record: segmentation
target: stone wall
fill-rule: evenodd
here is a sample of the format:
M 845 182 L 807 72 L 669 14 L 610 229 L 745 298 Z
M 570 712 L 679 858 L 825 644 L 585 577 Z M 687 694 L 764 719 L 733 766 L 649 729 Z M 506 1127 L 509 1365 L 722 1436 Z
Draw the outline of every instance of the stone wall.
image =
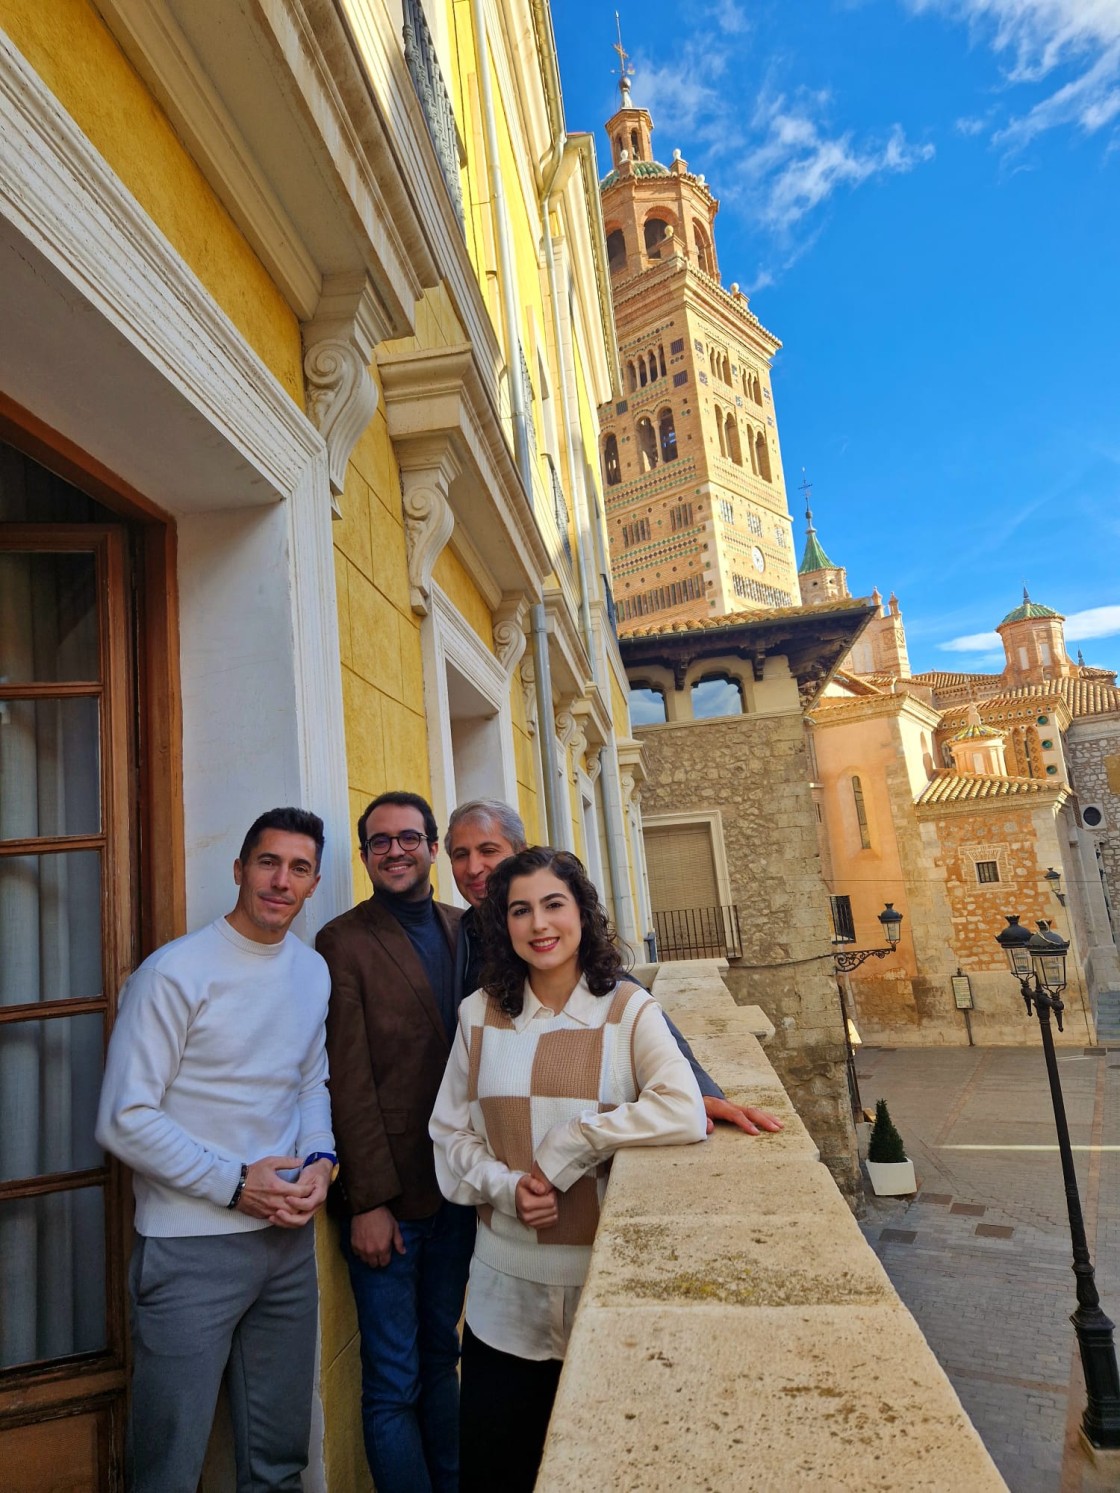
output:
M 842 1191 L 852 1199 L 858 1191 L 856 1152 L 848 1095 L 839 996 L 832 965 L 827 891 L 821 875 L 816 826 L 801 714 L 792 712 L 650 726 L 637 731 L 646 753 L 648 778 L 642 790 L 642 816 L 718 809 L 722 819 L 731 900 L 739 909 L 743 958 L 732 963 L 725 980 L 737 1003 L 761 1005 L 778 1029 L 770 1055 L 786 1089 Z M 712 1075 L 720 1080 L 718 1057 Z
M 1071 777 L 1081 808 L 1096 807 L 1103 813 L 1102 823 L 1094 825 L 1085 824 L 1085 830 L 1099 856 L 1114 920 L 1120 928 L 1120 719 L 1078 721 L 1067 736 L 1066 749 Z
M 782 1134 L 752 1138 L 726 1127 L 698 1146 L 623 1151 L 616 1158 L 550 1426 L 536 1493 L 569 1493 L 574 1487 L 641 1490 L 827 1488 L 883 1493 L 920 1488 L 996 1493 L 1006 1487 L 927 1343 L 857 1228 L 751 1029 L 750 1013 L 734 1009 L 714 963 L 662 965 L 653 991 L 736 1099 L 756 1098 L 786 1122 Z

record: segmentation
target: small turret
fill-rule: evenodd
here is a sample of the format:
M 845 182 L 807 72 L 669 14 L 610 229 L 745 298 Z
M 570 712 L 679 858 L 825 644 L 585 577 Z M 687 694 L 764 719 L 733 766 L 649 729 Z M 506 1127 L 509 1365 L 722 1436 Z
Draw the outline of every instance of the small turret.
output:
M 1006 615 L 997 628 L 1004 645 L 1006 660 L 1004 676 L 1009 687 L 1016 687 L 1076 676 L 1077 668 L 1067 655 L 1064 637 L 1064 617 L 1049 607 L 1032 601 L 1025 585 L 1022 604 Z

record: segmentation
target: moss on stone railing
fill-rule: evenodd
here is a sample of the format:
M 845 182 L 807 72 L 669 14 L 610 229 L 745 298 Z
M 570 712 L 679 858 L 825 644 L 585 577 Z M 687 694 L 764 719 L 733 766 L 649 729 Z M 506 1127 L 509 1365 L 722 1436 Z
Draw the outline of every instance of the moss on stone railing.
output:
M 700 1146 L 629 1151 L 617 1157 L 555 1407 L 536 1493 L 567 1493 L 576 1487 L 642 1490 L 779 1490 L 811 1488 L 1003 1490 L 1005 1485 L 924 1338 L 865 1241 L 754 1035 L 768 1026 L 757 1009 L 736 1007 L 720 976 L 720 960 L 661 965 L 653 990 L 731 1098 L 775 1111 L 786 1126 L 781 1134 L 754 1139 L 724 1126 Z

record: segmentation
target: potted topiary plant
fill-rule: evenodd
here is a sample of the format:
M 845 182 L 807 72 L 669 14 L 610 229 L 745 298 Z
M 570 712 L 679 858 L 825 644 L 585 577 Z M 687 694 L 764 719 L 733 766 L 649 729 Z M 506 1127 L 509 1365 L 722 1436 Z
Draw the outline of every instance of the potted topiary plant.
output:
M 913 1162 L 906 1157 L 903 1141 L 890 1116 L 886 1101 L 880 1097 L 876 1105 L 876 1115 L 871 1133 L 866 1164 L 874 1192 L 878 1196 L 893 1196 L 916 1192 L 916 1182 Z

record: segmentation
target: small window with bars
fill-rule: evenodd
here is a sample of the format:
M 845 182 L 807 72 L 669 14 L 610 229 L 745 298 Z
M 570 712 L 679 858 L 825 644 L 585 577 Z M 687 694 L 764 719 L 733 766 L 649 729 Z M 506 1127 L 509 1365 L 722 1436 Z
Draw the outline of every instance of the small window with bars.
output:
M 682 386 L 688 382 L 688 371 L 684 370 L 675 374 L 673 378 L 673 383 L 674 387 L 678 387 Z
M 693 524 L 693 507 L 691 503 L 681 503 L 674 506 L 670 511 L 670 522 L 672 531 L 689 527 Z
M 833 932 L 833 943 L 851 943 L 856 942 L 850 896 L 845 895 L 829 897 Z
M 672 356 L 683 354 L 685 345 L 683 337 L 671 342 L 670 348 L 670 352 Z
M 982 860 L 975 863 L 976 867 L 977 883 L 982 884 L 994 884 L 1000 882 L 1000 878 L 998 862 L 994 860 Z
M 627 547 L 640 543 L 649 541 L 651 536 L 650 524 L 648 518 L 640 518 L 631 523 L 622 527 L 623 544 Z

